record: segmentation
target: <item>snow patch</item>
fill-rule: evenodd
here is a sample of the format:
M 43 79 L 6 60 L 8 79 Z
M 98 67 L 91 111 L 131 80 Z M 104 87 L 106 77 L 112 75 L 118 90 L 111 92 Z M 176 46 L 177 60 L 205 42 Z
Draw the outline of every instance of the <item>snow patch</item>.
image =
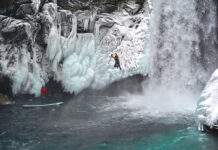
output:
M 196 110 L 197 118 L 199 125 L 199 129 L 202 130 L 203 130 L 202 125 L 205 124 L 209 126 L 212 126 L 217 124 L 218 118 L 218 81 L 218 69 L 216 69 L 214 73 L 212 75 L 210 79 L 204 89 L 199 100 L 198 105 Z

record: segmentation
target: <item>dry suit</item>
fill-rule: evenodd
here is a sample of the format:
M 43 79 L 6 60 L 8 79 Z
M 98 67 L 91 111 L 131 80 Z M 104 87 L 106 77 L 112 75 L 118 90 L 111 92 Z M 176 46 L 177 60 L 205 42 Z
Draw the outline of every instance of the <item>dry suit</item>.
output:
M 115 56 L 111 55 L 111 56 L 115 61 L 114 67 L 119 68 L 121 70 L 120 64 L 119 57 L 116 53 Z

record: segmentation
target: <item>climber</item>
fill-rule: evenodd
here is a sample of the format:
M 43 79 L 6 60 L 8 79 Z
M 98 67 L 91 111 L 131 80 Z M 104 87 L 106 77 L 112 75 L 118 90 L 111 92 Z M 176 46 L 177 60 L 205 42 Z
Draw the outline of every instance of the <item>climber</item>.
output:
M 48 93 L 48 91 L 46 89 L 42 88 L 41 89 L 41 95 L 46 94 L 44 93 Z
M 120 64 L 119 57 L 117 53 L 116 52 L 114 57 L 112 53 L 111 56 L 115 61 L 114 67 L 119 68 L 121 70 Z

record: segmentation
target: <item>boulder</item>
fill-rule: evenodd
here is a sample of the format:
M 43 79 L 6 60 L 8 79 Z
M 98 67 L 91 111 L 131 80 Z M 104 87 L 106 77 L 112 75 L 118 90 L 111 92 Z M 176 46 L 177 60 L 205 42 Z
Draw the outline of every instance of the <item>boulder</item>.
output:
M 8 97 L 2 94 L 0 94 L 0 105 L 6 105 L 11 104 L 15 104 L 15 102 L 10 100 Z
M 76 19 L 74 15 L 69 11 L 65 10 L 59 10 L 59 20 L 58 24 L 60 25 L 61 29 L 61 35 L 65 37 L 68 37 L 72 29 L 73 20 L 74 20 Z
M 30 37 L 31 39 L 31 25 L 27 22 L 23 22 L 25 21 L 15 19 L 10 17 L 0 16 L 1 23 L 0 28 L 1 31 L 0 31 L 4 39 L 4 43 L 17 43 L 26 42 Z M 18 33 L 20 34 L 17 34 Z
M 37 13 L 39 9 L 40 5 L 40 1 L 38 0 L 32 0 L 32 3 L 28 3 L 20 4 L 16 12 L 16 13 L 15 17 L 18 18 L 23 18 L 27 15 L 33 15 Z M 28 0 L 27 2 L 29 2 Z

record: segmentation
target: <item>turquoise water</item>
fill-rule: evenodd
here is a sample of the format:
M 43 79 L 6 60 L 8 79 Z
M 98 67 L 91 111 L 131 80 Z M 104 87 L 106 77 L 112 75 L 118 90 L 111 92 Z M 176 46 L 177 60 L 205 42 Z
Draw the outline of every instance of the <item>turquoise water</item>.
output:
M 196 129 L 195 127 L 190 127 L 176 131 L 163 134 L 159 133 L 160 134 L 155 134 L 151 136 L 142 138 L 140 139 L 130 139 L 125 141 L 121 141 L 112 143 L 102 143 L 99 145 L 92 148 L 90 149 L 97 150 L 111 150 L 109 149 L 118 150 L 210 150 L 208 149 L 213 150 L 217 149 L 217 145 L 218 145 L 215 137 L 210 136 L 203 133 L 199 133 Z M 91 148 L 87 148 L 85 149 L 89 149 Z
M 30 99 L 22 98 L 16 99 L 17 104 L 12 106 L 0 106 L 0 118 L 1 122 L 0 127 L 0 150 L 215 150 L 218 146 L 218 138 L 214 135 L 203 133 L 198 131 L 195 124 L 193 112 L 181 113 L 172 113 L 162 114 L 156 117 L 151 115 L 136 113 L 137 110 L 128 109 L 122 105 L 126 98 L 120 97 L 94 96 L 83 96 L 75 98 L 70 98 L 65 100 L 65 104 L 58 107 L 36 108 L 23 108 L 22 104 L 32 104 L 48 102 L 56 97 L 44 97 L 40 99 Z

